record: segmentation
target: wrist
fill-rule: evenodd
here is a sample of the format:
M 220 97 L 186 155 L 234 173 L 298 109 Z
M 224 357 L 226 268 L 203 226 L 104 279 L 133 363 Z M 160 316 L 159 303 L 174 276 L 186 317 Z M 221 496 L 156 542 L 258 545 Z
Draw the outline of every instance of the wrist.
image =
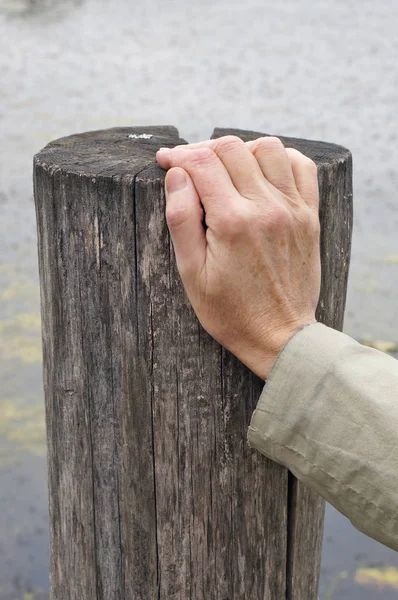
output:
M 277 334 L 273 334 L 272 341 L 268 338 L 264 343 L 260 343 L 258 347 L 246 353 L 240 360 L 261 379 L 266 380 L 269 376 L 278 359 L 280 354 L 292 338 L 304 327 L 316 322 L 315 317 L 311 320 L 305 321 L 285 329 Z

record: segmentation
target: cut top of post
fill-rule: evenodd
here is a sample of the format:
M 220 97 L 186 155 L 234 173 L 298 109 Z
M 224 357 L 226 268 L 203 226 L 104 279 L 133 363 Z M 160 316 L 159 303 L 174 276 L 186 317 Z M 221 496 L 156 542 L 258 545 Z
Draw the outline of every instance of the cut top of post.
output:
M 186 144 L 185 140 L 179 138 L 178 130 L 171 126 L 147 126 L 143 127 L 121 127 L 104 130 L 93 131 L 61 138 L 50 143 L 35 156 L 35 164 L 50 169 L 64 170 L 70 173 L 86 176 L 101 177 L 111 177 L 135 176 L 142 170 L 154 164 L 156 151 L 161 147 L 173 147 L 179 144 Z
M 172 126 L 145 126 L 141 127 L 121 127 L 78 134 L 58 139 L 50 143 L 35 156 L 35 164 L 50 169 L 65 170 L 70 173 L 96 177 L 110 177 L 135 176 L 142 170 L 154 164 L 156 151 L 161 147 L 173 147 L 180 144 L 187 144 L 185 140 L 180 138 L 178 130 Z M 318 166 L 338 162 L 345 162 L 351 158 L 350 152 L 342 146 L 325 142 L 278 136 L 286 147 L 291 147 L 300 151 L 313 160 Z M 258 132 L 250 132 L 233 129 L 226 129 L 216 128 L 211 137 L 215 139 L 225 135 L 235 135 L 247 141 L 269 135 Z

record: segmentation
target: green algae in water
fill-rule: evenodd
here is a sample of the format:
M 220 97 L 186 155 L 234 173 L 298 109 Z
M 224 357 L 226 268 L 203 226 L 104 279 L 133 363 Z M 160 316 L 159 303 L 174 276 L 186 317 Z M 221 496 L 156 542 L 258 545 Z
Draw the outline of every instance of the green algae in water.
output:
M 11 316 L 0 321 L 0 360 L 3 361 L 19 359 L 22 363 L 41 363 L 42 359 L 41 340 L 40 332 L 41 328 L 40 316 L 38 313 L 18 312 Z
M 323 596 L 323 600 L 331 600 L 338 585 L 341 581 L 347 579 L 348 577 L 348 572 L 346 571 L 342 571 L 336 576 L 327 590 L 324 597 Z
M 364 568 L 357 568 L 355 575 L 355 579 L 356 583 L 362 586 L 372 586 L 378 589 L 387 588 L 398 590 L 398 568 L 391 566 L 379 568 L 374 567 Z
M 42 387 L 42 376 L 41 325 L 38 288 L 17 265 L 7 264 L 0 267 L 0 379 L 1 383 L 0 396 L 0 466 L 14 464 L 23 453 L 27 453 L 41 456 L 45 454 L 46 444 L 44 406 Z

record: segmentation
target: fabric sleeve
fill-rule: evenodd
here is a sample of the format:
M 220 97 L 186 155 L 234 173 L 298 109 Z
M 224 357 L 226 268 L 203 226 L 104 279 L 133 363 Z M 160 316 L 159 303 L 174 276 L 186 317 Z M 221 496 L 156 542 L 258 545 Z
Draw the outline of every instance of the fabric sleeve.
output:
M 356 528 L 398 552 L 398 361 L 376 350 L 363 346 L 346 335 L 317 322 L 303 328 L 294 335 L 281 352 L 262 391 L 248 430 L 248 445 L 286 467 L 300 480 L 316 491 L 349 519 Z

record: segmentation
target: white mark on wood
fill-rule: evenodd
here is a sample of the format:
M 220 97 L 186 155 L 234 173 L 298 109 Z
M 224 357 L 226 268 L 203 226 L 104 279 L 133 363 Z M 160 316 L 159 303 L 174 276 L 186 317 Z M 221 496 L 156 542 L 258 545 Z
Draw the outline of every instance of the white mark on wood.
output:
M 148 140 L 152 138 L 153 136 L 153 134 L 129 134 L 128 137 L 130 139 L 143 139 Z
M 95 215 L 94 220 L 94 227 L 95 245 L 95 249 L 97 266 L 99 269 L 100 261 L 100 245 L 99 228 L 98 215 Z

